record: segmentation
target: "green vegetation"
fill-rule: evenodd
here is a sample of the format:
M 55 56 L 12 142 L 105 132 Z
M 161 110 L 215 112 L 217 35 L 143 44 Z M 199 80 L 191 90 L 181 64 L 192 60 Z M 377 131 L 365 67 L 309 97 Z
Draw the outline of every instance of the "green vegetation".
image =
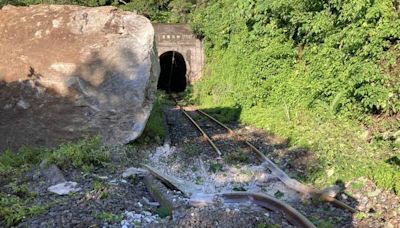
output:
M 204 184 L 204 183 L 203 179 L 199 176 L 196 176 L 195 180 L 195 184 L 200 185 Z
M 210 172 L 215 173 L 220 172 L 224 169 L 223 168 L 222 164 L 221 164 L 217 162 L 211 162 L 209 169 Z
M 262 223 L 258 223 L 256 226 L 256 228 L 277 228 L 281 226 L 275 225 Z
M 315 221 L 316 226 L 319 228 L 333 228 L 334 226 L 331 221 L 327 220 L 321 220 L 323 219 Z
M 153 105 L 153 108 L 143 133 L 138 140 L 135 141 L 140 142 L 145 141 L 147 142 L 151 140 L 155 140 L 158 144 L 161 144 L 165 138 L 167 132 L 166 125 L 164 122 L 164 112 L 163 108 L 164 104 L 166 101 L 166 95 L 160 91 L 157 92 L 157 97 Z
M 0 0 L 0 8 L 5 5 L 9 4 L 19 6 L 25 6 L 39 4 L 64 4 L 79 5 L 91 7 L 102 6 L 113 6 L 118 7 L 123 10 L 137 12 L 149 18 L 153 22 L 173 23 L 186 22 L 189 20 L 189 16 L 195 7 L 196 0 Z M 199 4 L 203 4 L 203 1 L 199 1 Z
M 92 214 L 94 215 L 93 216 L 98 219 L 105 222 L 111 223 L 116 222 L 120 222 L 123 218 L 123 214 L 117 214 L 119 215 L 109 212 L 96 212 Z
M 57 4 L 76 4 L 90 6 L 112 5 L 145 15 L 154 22 L 190 22 L 195 33 L 200 37 L 204 37 L 207 57 L 207 75 L 195 85 L 189 96 L 191 100 L 223 121 L 237 120 L 257 126 L 268 131 L 288 138 L 292 146 L 307 148 L 313 151 L 318 163 L 309 164 L 308 181 L 318 185 L 327 185 L 340 180 L 344 181 L 366 175 L 381 187 L 400 193 L 400 166 L 395 162 L 400 148 L 400 65 L 400 27 L 400 4 L 393 0 L 320 1 L 314 0 L 267 0 L 200 0 L 141 0 L 137 1 L 107 0 L 0 0 L 0 6 L 5 4 L 26 5 L 42 3 Z M 75 154 L 69 145 L 59 151 L 53 160 L 59 164 L 87 169 L 92 167 L 86 163 L 103 163 L 103 157 L 98 161 L 93 160 L 89 152 L 74 161 Z M 161 100 L 159 96 L 143 137 L 162 139 L 165 133 L 162 117 Z M 9 172 L 9 165 L 36 163 L 28 157 L 36 155 L 33 151 L 24 157 L 8 162 L 6 167 L 0 161 L 0 173 Z
M 36 195 L 35 193 L 30 193 L 27 189 L 23 189 L 23 192 L 20 191 L 21 189 L 17 191 L 12 191 L 9 193 L 0 192 L 0 226 L 11 226 L 16 225 L 28 217 L 36 216 L 43 213 L 48 210 L 48 206 L 44 205 L 32 205 L 32 201 Z
M 30 169 L 40 164 L 41 162 L 46 160 L 48 164 L 55 164 L 62 169 L 75 168 L 80 169 L 83 171 L 89 171 L 96 167 L 105 167 L 110 161 L 110 157 L 109 150 L 104 146 L 101 143 L 100 137 L 95 137 L 93 138 L 89 138 L 73 143 L 67 143 L 61 144 L 57 149 L 31 148 L 23 147 L 16 153 L 10 151 L 6 151 L 0 155 L 0 177 L 9 178 L 12 176 L 17 176 Z
M 284 193 L 278 190 L 278 191 L 275 192 L 274 195 L 277 199 L 278 197 L 278 199 L 283 197 L 284 195 Z
M 168 208 L 162 207 L 158 207 L 160 208 L 157 208 L 156 212 L 159 217 L 162 218 L 166 218 L 166 217 L 171 215 L 170 210 Z
M 101 199 L 99 200 L 106 199 L 109 195 L 109 186 L 101 181 L 95 181 L 93 184 L 93 188 L 90 192 L 86 193 L 86 198 L 89 199 Z
M 55 164 L 62 169 L 75 168 L 80 169 L 87 172 L 93 170 L 94 167 L 98 168 L 105 167 L 110 161 L 110 153 L 105 146 L 103 146 L 99 137 L 94 138 L 90 138 L 74 143 L 66 143 L 61 145 L 55 150 L 48 152 L 49 163 Z
M 75 143 L 66 143 L 61 145 L 55 149 L 39 149 L 41 148 L 32 149 L 24 147 L 17 153 L 7 151 L 0 155 L 0 226 L 13 226 L 30 217 L 43 213 L 48 209 L 49 205 L 33 205 L 34 200 L 38 195 L 34 192 L 29 191 L 28 187 L 24 180 L 25 173 L 38 168 L 39 164 L 43 161 L 47 161 L 47 164 L 57 164 L 60 168 L 65 169 L 75 168 L 86 172 L 91 170 L 95 167 L 105 167 L 109 162 L 109 153 L 106 147 L 101 145 L 100 138 L 96 137 L 82 140 Z M 101 183 L 94 183 L 94 190 L 98 198 L 106 198 L 108 193 L 107 188 Z
M 228 154 L 225 157 L 224 155 L 224 160 L 229 164 L 235 165 L 233 164 L 239 164 L 248 163 L 250 160 L 249 154 L 245 151 L 241 150 L 243 149 L 237 149 L 239 150 L 232 151 Z
M 357 212 L 359 213 L 354 214 L 354 217 L 359 220 L 361 220 L 369 217 L 368 216 L 366 213 L 362 212 Z
M 21 222 L 31 217 L 37 216 L 46 212 L 53 205 L 58 204 L 62 200 L 55 200 L 49 203 L 42 203 L 40 204 L 34 203 L 37 196 L 37 193 L 29 190 L 27 185 L 17 180 L 20 178 L 13 177 L 13 180 L 7 184 L 0 185 L 0 227 L 10 227 L 18 225 Z
M 8 150 L 4 152 L 4 153 L 0 155 L 0 184 L 13 176 L 18 176 L 24 172 L 30 169 L 32 166 L 40 163 L 42 158 L 41 150 L 37 149 L 30 149 L 23 146 L 18 153 L 14 153 Z
M 397 155 L 399 150 L 400 108 L 400 68 L 399 64 L 400 44 L 400 28 L 399 5 L 397 1 L 387 0 L 378 1 L 364 0 L 351 1 L 281 0 L 262 1 L 258 0 L 214 0 L 205 5 L 197 7 L 191 18 L 192 27 L 199 36 L 204 37 L 207 59 L 207 73 L 201 81 L 194 86 L 190 99 L 204 109 L 215 110 L 222 109 L 234 112 L 240 109 L 239 121 L 257 126 L 268 131 L 288 138 L 293 146 L 298 146 L 312 150 L 319 163 L 309 164 L 311 172 L 307 173 L 308 181 L 318 185 L 328 185 L 340 180 L 344 181 L 360 176 L 367 176 L 372 179 L 381 187 L 400 193 L 400 173 L 399 166 L 386 161 Z
M 188 143 L 184 145 L 184 149 L 183 149 L 186 155 L 190 158 L 192 158 L 198 156 L 202 153 L 202 148 L 200 148 L 200 146 L 196 144 L 195 144 Z

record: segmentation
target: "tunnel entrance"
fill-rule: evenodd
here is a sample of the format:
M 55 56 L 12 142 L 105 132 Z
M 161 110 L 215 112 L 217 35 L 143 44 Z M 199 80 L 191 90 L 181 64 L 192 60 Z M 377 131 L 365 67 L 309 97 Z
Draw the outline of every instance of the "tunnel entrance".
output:
M 185 61 L 183 56 L 178 52 L 173 51 L 169 51 L 159 56 L 160 62 L 161 70 L 157 88 L 163 90 L 164 90 L 168 93 L 175 92 L 182 92 L 186 89 L 187 83 L 186 74 L 186 70 L 187 70 Z

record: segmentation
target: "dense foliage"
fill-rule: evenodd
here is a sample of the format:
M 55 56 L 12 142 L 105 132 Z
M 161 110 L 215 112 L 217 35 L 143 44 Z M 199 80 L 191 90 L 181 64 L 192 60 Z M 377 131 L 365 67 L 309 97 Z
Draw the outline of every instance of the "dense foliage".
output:
M 204 107 L 240 107 L 242 111 L 240 118 L 243 122 L 254 124 L 265 129 L 289 138 L 293 145 L 313 149 L 320 164 L 310 164 L 309 179 L 322 184 L 359 175 L 368 175 L 382 186 L 400 191 L 400 167 L 386 162 L 398 153 L 400 142 L 400 123 L 399 119 L 400 107 L 400 44 L 400 22 L 398 1 L 388 0 L 336 0 L 332 1 L 308 0 L 214 0 L 202 7 L 197 7 L 191 21 L 194 31 L 204 38 L 208 60 L 208 65 L 204 79 L 194 87 L 194 99 Z
M 289 106 L 300 106 L 310 108 L 329 108 L 331 112 L 349 114 L 370 113 L 379 114 L 384 113 L 395 114 L 400 112 L 400 81 L 398 75 L 397 58 L 399 54 L 400 22 L 399 15 L 391 0 L 381 1 L 364 0 L 352 1 L 327 1 L 305 0 L 292 1 L 272 0 L 268 1 L 250 0 L 243 1 L 221 0 L 213 2 L 205 9 L 199 12 L 193 22 L 196 31 L 205 36 L 210 57 L 224 60 L 231 56 L 236 58 L 229 59 L 230 64 L 221 64 L 225 72 L 218 72 L 218 77 L 231 78 L 243 88 L 246 93 L 238 93 L 234 90 L 226 89 L 226 93 L 235 93 L 233 102 L 250 107 L 255 106 L 280 105 L 283 101 Z M 232 68 L 236 71 L 228 72 Z
M 175 23 L 181 22 L 185 22 L 188 20 L 188 16 L 195 6 L 196 0 L 0 0 L 0 8 L 4 5 L 9 4 L 23 6 L 37 4 L 68 4 L 88 6 L 92 7 L 112 5 L 128 11 L 135 11 L 140 14 L 144 15 L 150 19 L 154 22 Z

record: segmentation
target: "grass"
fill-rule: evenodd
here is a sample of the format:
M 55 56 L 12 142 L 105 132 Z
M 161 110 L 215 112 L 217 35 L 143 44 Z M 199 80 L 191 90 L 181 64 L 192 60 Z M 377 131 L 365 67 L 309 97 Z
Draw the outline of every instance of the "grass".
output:
M 369 177 L 380 187 L 385 189 L 394 191 L 396 194 L 400 194 L 400 166 L 396 163 L 399 149 L 394 142 L 393 137 L 385 137 L 392 140 L 384 140 L 384 137 L 374 135 L 371 141 L 366 138 L 366 130 L 358 120 L 354 120 L 344 117 L 336 116 L 330 113 L 321 114 L 322 110 L 314 111 L 305 109 L 291 110 L 290 120 L 288 120 L 284 105 L 279 107 L 271 105 L 272 106 L 256 106 L 240 110 L 239 122 L 257 127 L 274 134 L 284 137 L 288 139 L 291 147 L 299 147 L 306 148 L 312 152 L 318 162 L 308 164 L 310 172 L 307 173 L 305 181 L 321 187 L 333 184 L 339 181 L 348 181 L 361 176 Z M 237 109 L 232 104 L 232 108 L 228 108 L 230 102 L 226 103 L 221 99 L 219 105 L 214 101 L 219 94 L 207 95 L 202 94 L 197 97 L 192 98 L 191 102 L 195 102 L 201 109 L 206 110 L 212 115 L 214 110 L 219 110 L 223 109 L 227 116 L 238 116 Z M 208 82 L 206 76 L 205 80 L 199 82 L 202 87 Z M 224 122 L 229 121 L 223 118 L 219 119 Z
M 238 121 L 289 139 L 290 146 L 304 148 L 312 152 L 316 160 L 307 165 L 314 167 L 307 173 L 307 181 L 319 185 L 330 185 L 338 181 L 346 181 L 362 176 L 367 176 L 379 186 L 400 194 L 400 172 L 398 167 L 386 161 L 400 153 L 400 123 L 399 119 L 400 110 L 399 69 L 399 42 L 388 42 L 386 35 L 392 28 L 398 15 L 390 0 L 380 1 L 340 1 L 330 4 L 319 4 L 311 6 L 309 1 L 272 1 L 268 4 L 262 4 L 263 1 L 244 1 L 239 4 L 233 0 L 222 0 L 213 2 L 194 12 L 191 22 L 192 29 L 204 38 L 207 63 L 204 77 L 195 84 L 190 98 L 204 110 L 224 110 L 220 120 L 233 115 L 236 107 L 241 107 Z M 372 14 L 379 15 L 373 23 L 371 19 Z M 383 22 L 387 23 L 387 30 L 381 28 Z M 353 19 L 346 18 L 345 14 L 354 15 Z M 358 4 L 363 10 L 355 9 Z
M 281 226 L 271 224 L 259 223 L 257 225 L 256 223 L 256 228 L 277 228 Z
M 16 225 L 30 217 L 37 215 L 46 211 L 49 206 L 33 205 L 36 194 L 28 191 L 27 185 L 15 181 L 23 178 L 24 174 L 29 171 L 38 167 L 40 163 L 45 162 L 45 164 L 56 164 L 61 170 L 76 169 L 86 172 L 90 172 L 97 168 L 109 167 L 111 160 L 110 151 L 112 149 L 102 145 L 100 137 L 93 137 L 74 142 L 70 142 L 62 144 L 58 147 L 53 149 L 41 148 L 33 148 L 23 147 L 17 152 L 13 152 L 9 150 L 0 155 L 0 195 L 0 226 L 12 226 Z M 164 138 L 166 133 L 163 116 L 163 110 L 164 94 L 158 92 L 156 101 L 150 117 L 143 134 L 142 139 L 148 137 L 157 141 L 157 137 L 160 144 Z M 93 194 L 100 199 L 108 198 L 108 188 L 102 182 L 94 182 L 92 195 Z M 110 221 L 120 217 L 108 213 L 101 213 L 97 215 L 104 220 Z M 8 189 L 4 187 L 9 185 Z
M 5 151 L 0 157 L 0 177 L 4 177 L 17 176 L 22 173 L 44 161 L 48 164 L 54 164 L 58 166 L 62 169 L 75 168 L 85 171 L 90 171 L 95 167 L 105 167 L 110 161 L 110 151 L 104 146 L 101 143 L 100 137 L 94 137 L 92 138 L 87 138 L 74 143 L 67 143 L 61 144 L 57 149 L 31 148 L 23 147 L 17 152 L 13 152 L 9 150 Z
M 159 144 L 161 144 L 165 138 L 167 131 L 164 121 L 164 114 L 163 107 L 167 99 L 165 98 L 166 94 L 160 91 L 157 91 L 156 98 L 150 116 L 148 120 L 145 128 L 142 135 L 135 141 L 138 143 L 147 143 L 154 142 L 154 141 Z
M 75 168 L 85 171 L 89 172 L 95 168 L 105 167 L 110 161 L 110 153 L 105 146 L 103 146 L 101 142 L 100 137 L 94 137 L 79 141 L 75 143 L 66 143 L 61 145 L 55 150 L 49 152 L 49 156 L 48 163 L 55 164 L 62 169 Z
M 241 164 L 248 163 L 250 159 L 248 153 L 247 153 L 241 149 L 237 149 L 239 150 L 235 150 L 226 155 L 224 158 L 227 163 L 233 165 L 237 164 Z
M 211 162 L 210 166 L 209 171 L 213 173 L 221 172 L 223 169 L 223 168 L 222 164 L 221 164 L 217 162 Z
M 40 163 L 44 161 L 48 164 L 55 164 L 64 170 L 72 168 L 88 172 L 98 167 L 105 167 L 109 165 L 110 157 L 108 148 L 102 145 L 99 137 L 85 139 L 74 143 L 65 143 L 54 149 L 32 148 L 23 147 L 17 152 L 7 151 L 0 155 L 0 226 L 14 226 L 27 219 L 45 212 L 49 206 L 47 205 L 35 205 L 34 200 L 38 195 L 34 192 L 29 191 L 27 184 L 23 182 L 25 173 L 33 169 L 37 169 Z M 106 198 L 108 193 L 106 188 L 100 183 L 95 183 L 94 187 L 100 198 Z
M 123 214 L 116 214 L 109 212 L 97 212 L 93 213 L 93 216 L 98 219 L 102 221 L 110 223 L 117 222 L 121 221 L 123 218 Z
M 166 217 L 171 215 L 170 210 L 166 209 L 168 208 L 162 207 L 158 207 L 160 208 L 157 208 L 156 212 L 159 217 L 162 218 L 166 218 Z
M 37 216 L 43 213 L 48 210 L 48 205 L 32 205 L 32 201 L 36 196 L 36 194 L 24 190 L 23 195 L 21 191 L 14 192 L 8 193 L 0 192 L 0 226 L 14 226 L 18 224 L 22 221 L 29 217 Z
M 108 198 L 109 194 L 109 189 L 108 185 L 101 181 L 95 181 L 93 184 L 92 190 L 86 192 L 85 196 L 87 199 L 91 199 L 102 200 Z
M 201 149 L 198 145 L 194 144 L 191 144 L 189 143 L 184 145 L 184 149 L 183 150 L 188 157 L 192 157 L 199 156 L 201 154 L 202 150 L 202 147 Z

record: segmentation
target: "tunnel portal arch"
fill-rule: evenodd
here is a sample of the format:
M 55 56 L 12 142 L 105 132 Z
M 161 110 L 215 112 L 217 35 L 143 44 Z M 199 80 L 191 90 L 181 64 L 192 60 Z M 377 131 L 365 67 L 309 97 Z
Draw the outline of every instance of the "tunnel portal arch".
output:
M 187 65 L 183 56 L 181 53 L 174 51 L 168 51 L 160 55 L 159 59 L 161 70 L 158 82 L 158 89 L 164 90 L 168 92 L 168 93 L 173 92 L 183 92 L 186 88 L 188 83 L 187 76 Z
M 191 31 L 189 26 L 186 24 L 172 24 L 155 23 L 153 26 L 155 30 L 155 38 L 157 50 L 159 56 L 160 62 L 165 53 L 173 52 L 176 53 L 183 57 L 186 69 L 186 84 L 185 88 L 196 81 L 201 77 L 204 64 L 204 54 L 203 45 L 202 41 L 195 36 Z

